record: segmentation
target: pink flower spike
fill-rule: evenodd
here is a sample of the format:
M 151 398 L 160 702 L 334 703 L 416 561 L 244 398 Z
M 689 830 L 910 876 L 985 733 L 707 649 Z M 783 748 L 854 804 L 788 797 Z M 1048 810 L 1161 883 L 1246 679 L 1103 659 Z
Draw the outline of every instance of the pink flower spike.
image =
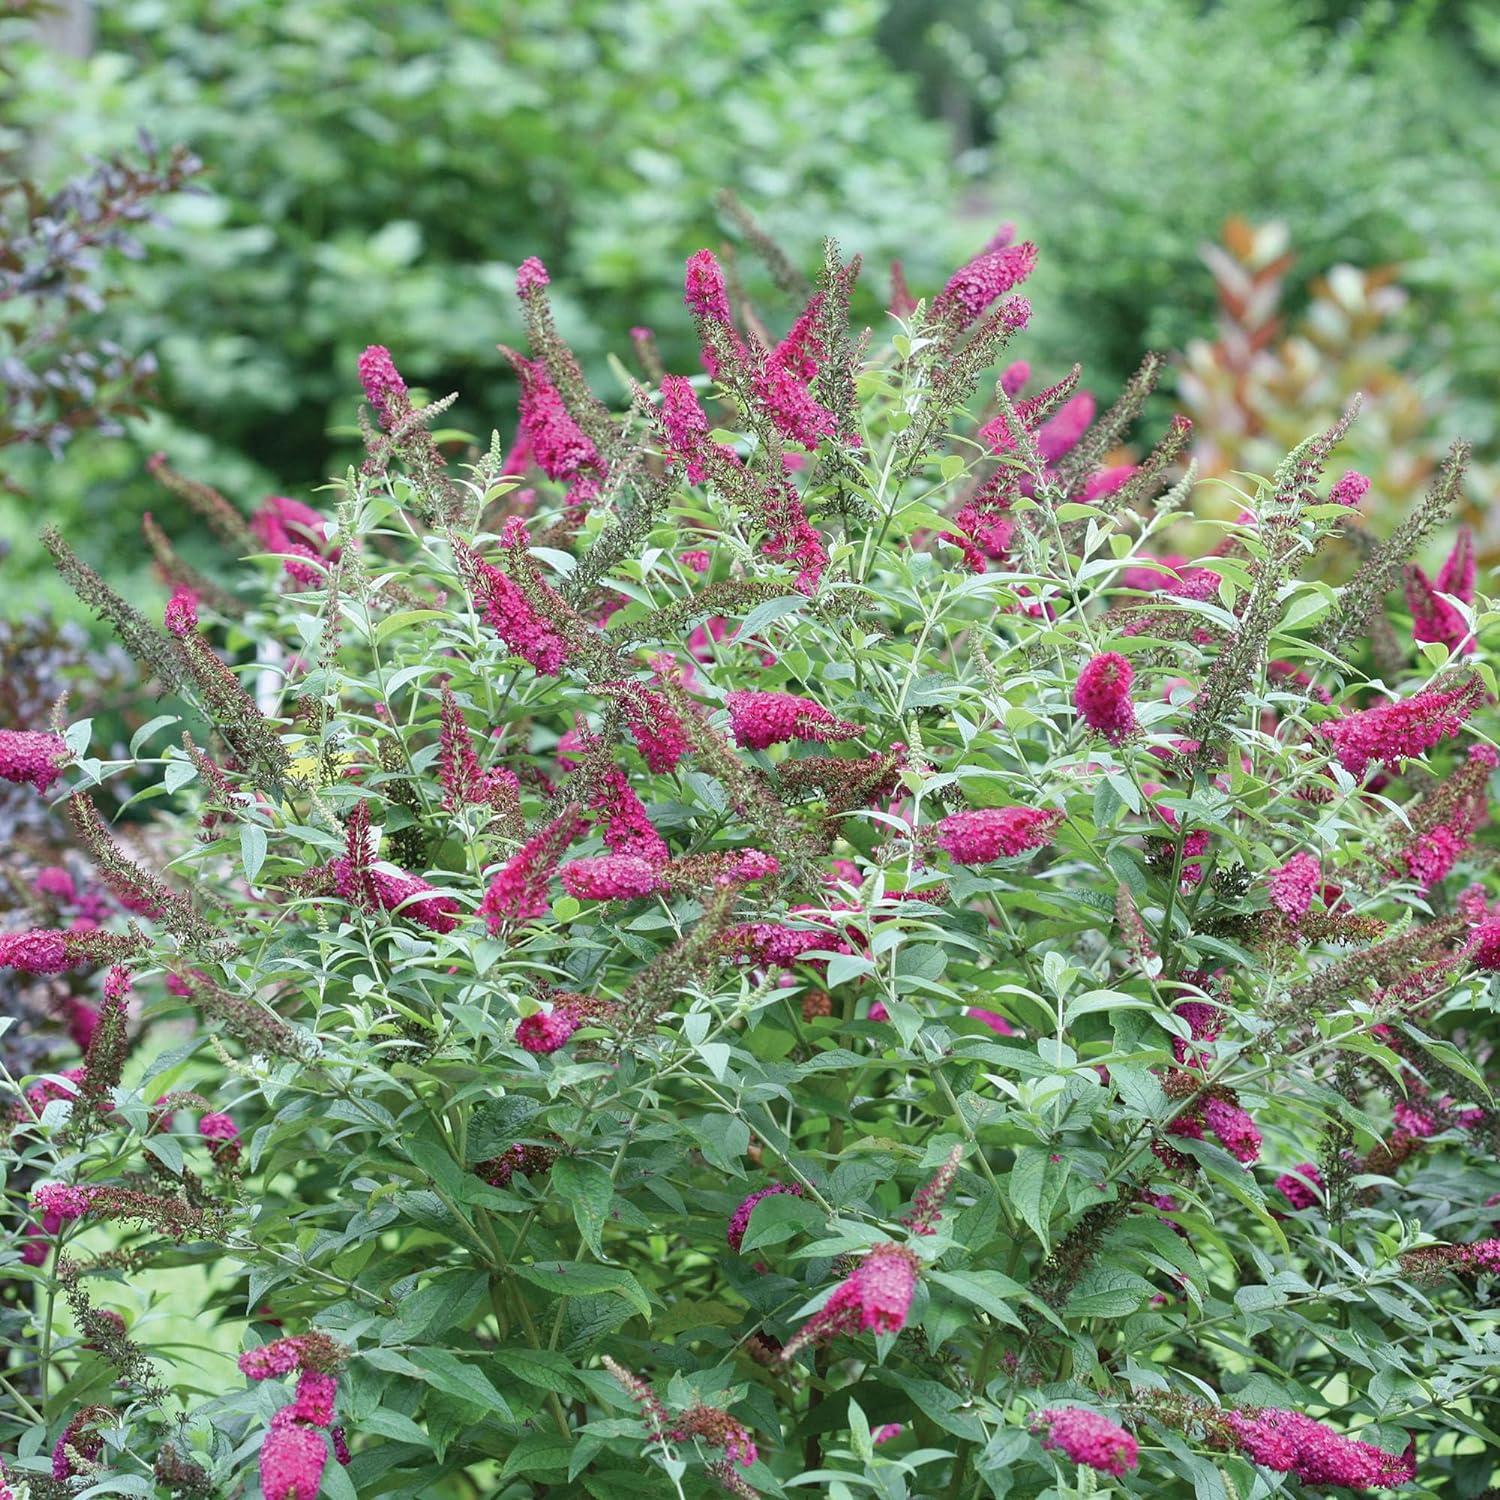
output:
M 730 727 L 738 744 L 746 748 L 761 749 L 793 740 L 816 741 L 837 741 L 852 738 L 860 733 L 859 726 L 840 720 L 827 709 L 812 700 L 781 692 L 752 690 L 730 692 L 725 700 L 730 716 Z
M 1334 485 L 1328 497 L 1328 502 L 1350 508 L 1356 508 L 1371 486 L 1371 481 L 1358 471 L 1350 470 L 1345 472 L 1338 482 Z
M 327 1428 L 332 1422 L 338 1383 L 333 1375 L 316 1369 L 304 1369 L 299 1376 L 296 1389 L 296 1399 L 292 1409 L 292 1420 Z
M 563 885 L 570 895 L 582 900 L 627 900 L 649 895 L 662 885 L 661 868 L 659 864 L 632 854 L 613 854 L 575 860 L 563 866 L 559 873 Z
M 1017 806 L 1005 808 L 991 808 L 957 813 L 944 818 L 937 826 L 936 842 L 957 864 L 976 865 L 989 863 L 1001 857 L 1012 857 L 1045 847 L 1051 843 L 1056 828 L 1063 816 L 1060 811 Z
M 1405 569 L 1405 596 L 1412 618 L 1412 634 L 1415 641 L 1439 643 L 1447 646 L 1454 654 L 1469 654 L 1476 648 L 1469 624 L 1460 610 L 1446 598 L 1440 588 L 1434 586 L 1420 566 L 1410 565 Z
M 1295 924 L 1305 916 L 1321 883 L 1321 870 L 1318 860 L 1308 852 L 1295 855 L 1272 874 L 1269 884 L 1271 903 Z
M 62 737 L 45 731 L 0 730 L 0 779 L 20 785 L 28 784 L 43 794 L 61 774 L 61 763 L 72 757 Z
M 584 819 L 579 809 L 569 808 L 530 839 L 493 877 L 480 908 L 492 935 L 497 935 L 508 922 L 527 922 L 544 915 L 548 909 L 548 887 L 565 851 L 583 829 Z
M 358 373 L 368 402 L 375 412 L 380 425 L 390 431 L 409 404 L 408 389 L 397 369 L 388 348 L 380 345 L 370 345 L 363 351 L 358 362 Z
M 1275 1178 L 1274 1187 L 1282 1193 L 1294 1210 L 1303 1210 L 1317 1205 L 1323 1185 L 1321 1174 L 1315 1163 L 1303 1162 L 1290 1171 Z
M 1081 671 L 1075 689 L 1074 701 L 1079 714 L 1087 725 L 1115 745 L 1122 743 L 1137 727 L 1130 692 L 1134 677 L 1133 668 L 1125 657 L 1114 651 L 1095 655 Z
M 961 330 L 972 324 L 996 301 L 1029 276 L 1036 264 L 1037 248 L 1030 241 L 986 250 L 958 270 L 933 300 L 932 309 L 935 316 L 950 321 Z
M 1221 1145 L 1237 1160 L 1248 1166 L 1259 1159 L 1262 1142 L 1261 1134 L 1246 1111 L 1219 1098 L 1210 1098 L 1203 1104 L 1203 1119 L 1205 1126 L 1217 1136 Z
M 824 1341 L 838 1334 L 859 1332 L 894 1333 L 903 1329 L 915 1291 L 920 1263 L 912 1252 L 889 1241 L 874 1246 L 822 1307 L 784 1347 L 779 1358 L 784 1364 L 806 1345 Z
M 1454 546 L 1439 572 L 1436 582 L 1436 590 L 1454 597 L 1465 603 L 1473 603 L 1476 579 L 1476 561 L 1471 529 L 1466 526 L 1461 528 Z
M 317 1500 L 328 1455 L 327 1442 L 320 1432 L 295 1420 L 295 1407 L 288 1406 L 276 1414 L 260 1449 L 259 1474 L 263 1500 Z
M 70 966 L 65 935 L 59 931 L 44 929 L 31 929 L 9 934 L 0 934 L 0 968 L 8 967 L 24 973 L 45 974 L 62 972 Z
M 540 258 L 533 256 L 523 260 L 517 270 L 516 287 L 518 295 L 524 297 L 529 293 L 547 287 L 550 283 L 550 276 Z
M 1138 1444 L 1133 1436 L 1107 1417 L 1083 1407 L 1041 1410 L 1031 1418 L 1032 1430 L 1043 1435 L 1043 1449 L 1060 1451 L 1075 1463 L 1118 1478 L 1138 1466 Z
M 581 1018 L 572 1008 L 560 1006 L 549 1012 L 538 1012 L 524 1018 L 517 1026 L 516 1041 L 523 1049 L 535 1055 L 546 1055 L 561 1049 L 583 1022 Z
M 272 495 L 251 517 L 250 530 L 268 552 L 282 555 L 285 572 L 298 584 L 308 589 L 320 587 L 326 572 L 326 565 L 340 559 L 342 548 L 329 542 L 326 535 L 327 517 L 294 498 Z
M 722 270 L 712 252 L 707 249 L 701 249 L 693 254 L 687 262 L 685 281 L 685 303 L 694 316 L 705 320 L 727 324 L 731 321 L 727 289 Z
M 1403 761 L 1418 757 L 1447 737 L 1455 736 L 1484 698 L 1484 688 L 1478 676 L 1468 675 L 1450 687 L 1429 687 L 1407 698 L 1390 701 L 1366 710 L 1350 712 L 1321 727 L 1320 733 L 1329 742 L 1338 761 L 1352 776 L 1361 777 L 1373 761 L 1394 769 Z

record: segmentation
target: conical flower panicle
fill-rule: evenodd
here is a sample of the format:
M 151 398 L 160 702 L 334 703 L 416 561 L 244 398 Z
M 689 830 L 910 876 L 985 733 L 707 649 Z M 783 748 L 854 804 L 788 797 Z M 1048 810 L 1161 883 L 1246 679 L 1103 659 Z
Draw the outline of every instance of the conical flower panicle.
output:
M 911 1251 L 887 1241 L 873 1247 L 816 1314 L 786 1344 L 779 1359 L 785 1365 L 807 1346 L 825 1341 L 837 1335 L 872 1331 L 878 1333 L 899 1332 L 904 1326 L 916 1286 L 921 1263 Z

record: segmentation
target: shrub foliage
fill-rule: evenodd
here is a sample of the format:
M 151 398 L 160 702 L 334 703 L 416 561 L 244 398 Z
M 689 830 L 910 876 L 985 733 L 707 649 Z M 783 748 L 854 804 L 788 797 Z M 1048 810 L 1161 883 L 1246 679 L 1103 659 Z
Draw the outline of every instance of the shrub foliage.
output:
M 850 328 L 856 270 L 832 244 L 808 301 L 751 309 L 705 250 L 688 261 L 685 302 L 709 378 L 668 375 L 643 337 L 616 410 L 589 388 L 554 325 L 539 261 L 517 277 L 530 349 L 509 354 L 524 391 L 518 439 L 450 465 L 386 348 L 361 357 L 366 455 L 317 508 L 277 496 L 248 518 L 207 485 L 157 466 L 245 566 L 208 578 L 152 539 L 174 593 L 158 626 L 54 534 L 47 540 L 64 578 L 113 624 L 152 684 L 196 708 L 143 726 L 124 760 L 95 753 L 87 720 L 6 731 L 0 770 L 68 811 L 77 846 L 48 865 L 18 860 L 3 960 L 84 1050 L 77 1064 L 8 1078 L 3 1412 L 11 1492 L 159 1495 L 1072 1495 L 1106 1483 L 1139 1495 L 1250 1496 L 1278 1482 L 1475 1494 L 1494 1463 L 1495 1116 L 1485 1077 L 1500 929 L 1481 884 L 1494 682 L 1480 646 L 1494 631 L 1463 535 L 1436 568 L 1464 463 L 1456 452 L 1390 538 L 1371 538 L 1357 513 L 1365 482 L 1335 462 L 1348 415 L 1241 489 L 1235 519 L 1197 521 L 1182 418 L 1122 451 L 1161 362 L 1150 358 L 1110 411 L 1024 368 L 1031 247 L 1000 236 L 932 297 L 897 296 L 889 341 Z M 195 1352 L 153 1333 L 166 1311 L 192 1315 Z M 124 785 L 136 822 L 105 823 L 102 790 Z

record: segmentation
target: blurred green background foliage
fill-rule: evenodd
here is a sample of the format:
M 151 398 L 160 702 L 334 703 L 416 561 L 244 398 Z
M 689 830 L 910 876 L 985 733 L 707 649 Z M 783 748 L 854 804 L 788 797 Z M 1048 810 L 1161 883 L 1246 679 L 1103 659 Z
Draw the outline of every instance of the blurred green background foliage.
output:
M 1033 363 L 1051 376 L 1079 359 L 1089 385 L 1108 394 L 1148 346 L 1181 352 L 1216 335 L 1221 292 L 1203 254 L 1231 216 L 1283 226 L 1292 265 L 1276 310 L 1291 323 L 1317 302 L 1319 277 L 1341 264 L 1391 277 L 1406 289 L 1388 354 L 1431 413 L 1423 444 L 1460 431 L 1494 451 L 1497 385 L 1490 335 L 1500 311 L 1500 122 L 1491 104 L 1500 71 L 1500 14 L 1488 3 L 1343 4 L 1298 0 L 826 0 L 450 0 L 304 0 L 121 0 L 0 21 L 0 153 L 6 173 L 53 187 L 100 155 L 130 150 L 140 130 L 203 158 L 197 191 L 176 195 L 144 236 L 145 257 L 100 267 L 113 295 L 92 322 L 99 335 L 158 360 L 155 403 L 120 436 L 82 436 L 59 464 L 41 450 L 1 449 L 0 539 L 12 607 L 44 601 L 72 611 L 34 538 L 47 520 L 150 590 L 138 519 L 149 508 L 175 533 L 187 518 L 144 470 L 153 450 L 249 507 L 274 490 L 305 496 L 357 453 L 355 355 L 369 341 L 389 344 L 407 376 L 433 394 L 461 393 L 451 421 L 484 443 L 497 423 L 508 440 L 516 386 L 495 344 L 520 339 L 513 267 L 531 253 L 549 264 L 561 323 L 608 400 L 624 394 L 606 355 L 629 357 L 629 328 L 652 326 L 669 369 L 697 368 L 678 272 L 692 249 L 736 240 L 714 197 L 731 187 L 796 259 L 811 268 L 825 233 L 867 257 L 860 317 L 880 320 L 888 261 L 900 257 L 916 292 L 930 291 L 1005 218 L 1042 247 Z M 735 263 L 753 291 L 765 273 L 743 245 Z

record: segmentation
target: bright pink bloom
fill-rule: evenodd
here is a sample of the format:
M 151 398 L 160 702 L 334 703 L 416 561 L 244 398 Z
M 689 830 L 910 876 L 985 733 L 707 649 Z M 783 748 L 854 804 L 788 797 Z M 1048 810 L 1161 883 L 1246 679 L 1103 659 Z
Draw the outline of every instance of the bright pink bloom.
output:
M 722 270 L 712 252 L 706 248 L 693 253 L 687 262 L 685 280 L 685 303 L 694 316 L 710 321 L 729 324 L 731 320 L 727 289 Z
M 537 1012 L 522 1019 L 517 1026 L 516 1041 L 524 1050 L 537 1055 L 549 1054 L 558 1050 L 567 1042 L 582 1023 L 581 1017 L 571 1007 L 559 1006 L 550 1012 Z
M 1465 603 L 1473 603 L 1476 580 L 1476 561 L 1471 530 L 1466 526 L 1460 528 L 1455 544 L 1439 571 L 1435 587 L 1440 591 L 1453 596 Z
M 932 302 L 934 316 L 956 323 L 959 328 L 965 328 L 977 320 L 996 300 L 1010 291 L 1030 275 L 1036 264 L 1037 247 L 1029 241 L 986 250 L 959 269 Z
M 199 599 L 195 591 L 185 585 L 177 585 L 164 609 L 164 623 L 169 633 L 178 638 L 184 638 L 198 628 L 197 608 Z
M 727 1242 L 732 1250 L 739 1253 L 754 1207 L 766 1197 L 777 1195 L 803 1196 L 803 1190 L 800 1184 L 786 1184 L 774 1182 L 767 1187 L 754 1191 L 743 1199 L 729 1220 L 726 1231 Z
M 556 676 L 571 653 L 567 643 L 550 622 L 539 613 L 507 573 L 465 550 L 460 553 L 460 563 L 470 584 L 472 596 L 486 624 L 493 629 L 510 651 L 530 663 L 535 670 L 544 675 Z M 504 545 L 512 550 L 525 547 L 524 524 L 518 531 L 507 523 Z
M 605 466 L 596 446 L 575 422 L 541 363 L 511 355 L 522 384 L 519 414 L 522 432 L 531 457 L 546 476 L 555 480 L 573 482 L 592 474 L 595 480 L 603 475 Z
M 604 841 L 613 854 L 638 858 L 659 869 L 671 858 L 669 848 L 651 822 L 645 808 L 621 769 L 610 765 L 600 776 L 599 785 L 589 805 L 605 824 Z
M 689 484 L 702 484 L 707 476 L 705 456 L 712 449 L 727 466 L 739 467 L 739 458 L 727 446 L 709 444 L 710 423 L 691 384 L 684 376 L 665 375 L 660 382 L 661 401 L 660 414 L 667 437 L 667 457 L 669 461 L 683 461 Z M 703 557 L 706 567 L 707 553 L 683 555 Z
M 46 1184 L 34 1190 L 32 1197 L 32 1208 L 39 1218 L 44 1232 L 49 1235 L 56 1235 L 63 1224 L 80 1218 L 88 1209 L 91 1195 L 88 1189 L 62 1184 Z
M 575 860 L 563 866 L 559 873 L 564 888 L 576 898 L 589 900 L 626 900 L 648 895 L 662 886 L 661 864 L 633 854 L 612 854 Z
M 1082 1408 L 1044 1409 L 1031 1419 L 1033 1430 L 1044 1434 L 1042 1448 L 1062 1451 L 1072 1461 L 1118 1478 L 1138 1466 L 1138 1443 L 1132 1435 L 1104 1415 Z
M 1328 740 L 1338 761 L 1354 776 L 1362 776 L 1373 761 L 1395 769 L 1404 760 L 1420 756 L 1444 738 L 1457 735 L 1467 718 L 1483 700 L 1484 690 L 1479 678 L 1471 676 L 1449 688 L 1427 688 L 1407 698 L 1391 701 L 1369 709 L 1348 713 L 1321 728 L 1322 735 Z
M 1299 922 L 1306 914 L 1321 883 L 1320 863 L 1309 853 L 1298 853 L 1272 874 L 1270 881 L 1270 898 L 1273 905 L 1294 923 Z
M 1467 603 L 1472 601 L 1473 568 L 1472 553 L 1463 551 L 1465 544 L 1461 541 L 1446 563 L 1436 586 L 1431 582 L 1422 568 L 1413 564 L 1405 569 L 1405 596 L 1413 621 L 1413 637 L 1416 641 L 1441 643 L 1457 654 L 1471 653 L 1475 649 L 1472 628 L 1459 609 L 1444 596 L 1450 594 Z M 1468 590 L 1445 586 L 1445 582 L 1463 581 L 1465 556 L 1467 560 Z
M 332 1422 L 338 1381 L 332 1374 L 315 1369 L 304 1369 L 299 1376 L 291 1420 L 326 1428 Z
M 816 375 L 824 352 L 817 326 L 825 294 L 816 292 L 785 338 L 776 346 L 755 378 L 755 390 L 777 430 L 788 439 L 812 452 L 821 438 L 833 435 L 837 429 L 837 417 L 813 397 L 807 385 Z
M 454 812 L 467 805 L 492 806 L 508 798 L 513 801 L 519 796 L 519 784 L 514 774 L 504 769 L 485 769 L 480 763 L 461 709 L 451 690 L 445 687 L 442 696 L 440 714 L 439 780 L 444 790 L 444 809 Z
M 69 1455 L 69 1449 L 90 1463 L 98 1461 L 103 1451 L 103 1436 L 88 1424 L 91 1420 L 86 1409 L 67 1424 L 53 1448 L 51 1458 L 52 1479 L 61 1482 L 69 1479 L 79 1472 Z
M 814 701 L 783 692 L 752 690 L 730 692 L 725 699 L 730 717 L 730 727 L 738 744 L 746 748 L 759 749 L 793 740 L 816 741 L 837 741 L 852 738 L 860 733 L 859 726 L 840 720 L 827 709 Z
M 69 1035 L 81 1051 L 87 1051 L 99 1026 L 100 1013 L 97 1007 L 80 998 L 72 998 L 67 1003 L 67 1024 Z
M 1023 389 L 1030 377 L 1031 369 L 1029 362 L 1024 360 L 1018 360 L 1009 365 L 1002 373 L 1000 383 L 1002 389 L 1007 396 L 1013 398 Z
M 550 285 L 550 276 L 540 258 L 533 256 L 522 261 L 517 270 L 516 279 L 517 294 L 524 298 L 528 293 Z
M 1091 503 L 1119 491 L 1137 472 L 1136 466 L 1127 464 L 1105 467 L 1087 479 L 1079 496 L 1080 503 Z
M 878 1333 L 899 1332 L 904 1326 L 916 1286 L 920 1262 L 912 1252 L 891 1242 L 876 1244 L 827 1301 L 784 1347 L 781 1357 L 784 1362 L 806 1345 L 823 1341 L 838 1334 L 871 1331 Z
M 828 556 L 820 533 L 808 520 L 799 495 L 789 480 L 761 495 L 760 521 L 767 533 L 760 547 L 763 554 L 777 562 L 797 565 L 799 570 L 794 585 L 799 591 L 810 595 L 815 592 L 828 565 Z
M 952 814 L 939 822 L 936 842 L 956 863 L 968 865 L 985 864 L 1003 856 L 1010 857 L 1045 847 L 1051 843 L 1056 828 L 1063 816 L 1060 811 L 1016 806 L 1004 808 L 989 808 Z
M 1288 1201 L 1294 1210 L 1304 1210 L 1317 1204 L 1324 1183 L 1316 1164 L 1305 1162 L 1300 1164 L 1290 1172 L 1282 1174 L 1275 1179 L 1274 1186 Z
M 1016 1028 L 1004 1016 L 986 1009 L 971 1007 L 964 1012 L 969 1018 L 979 1021 L 997 1034 L 1003 1036 L 1013 1036 L 1018 1034 Z
M 1270 1408 L 1228 1412 L 1222 1419 L 1246 1457 L 1276 1471 L 1294 1473 L 1303 1483 L 1362 1489 L 1396 1488 L 1415 1478 L 1415 1463 L 1410 1448 L 1406 1455 L 1393 1455 L 1373 1445 L 1343 1437 L 1330 1428 L 1299 1412 Z
M 328 1453 L 327 1442 L 320 1432 L 297 1421 L 295 1415 L 296 1408 L 289 1406 L 276 1414 L 260 1449 L 259 1476 L 264 1500 L 317 1500 Z
M 1059 410 L 1036 431 L 1035 440 L 1038 451 L 1045 463 L 1051 464 L 1075 447 L 1093 421 L 1096 409 L 1095 399 L 1089 391 L 1081 390 L 1068 399 Z
M 1475 925 L 1471 934 L 1469 955 L 1476 968 L 1486 972 L 1500 972 L 1500 915 L 1492 915 Z
M 633 683 L 628 690 L 620 693 L 619 700 L 628 726 L 637 746 L 649 769 L 658 774 L 671 772 L 691 748 L 686 729 L 675 709 L 663 693 Z
M 498 934 L 507 922 L 526 922 L 544 915 L 548 909 L 548 886 L 564 852 L 583 829 L 583 814 L 577 808 L 569 808 L 529 840 L 493 877 L 480 908 L 492 935 Z
M 395 913 L 439 933 L 448 933 L 456 928 L 461 907 L 454 897 L 436 892 L 430 884 L 421 878 L 405 872 L 395 872 L 374 864 L 357 870 L 348 858 L 342 857 L 331 863 L 338 895 L 348 902 L 365 907 L 369 903 L 387 912 Z M 423 892 L 434 892 L 430 897 Z
M 888 1423 L 880 1426 L 872 1431 L 871 1436 L 874 1445 L 879 1446 L 898 1437 L 903 1430 L 902 1424 L 896 1423 Z
M 358 373 L 368 402 L 375 412 L 380 425 L 390 431 L 409 404 L 407 386 L 397 369 L 388 348 L 378 345 L 367 346 L 359 358 Z
M 769 363 L 755 378 L 755 392 L 777 430 L 786 438 L 812 452 L 822 438 L 834 435 L 837 430 L 837 419 L 833 413 L 816 401 L 805 384 L 786 369 Z
M 54 903 L 66 905 L 75 904 L 79 898 L 78 889 L 70 873 L 64 867 L 54 866 L 42 869 L 33 880 L 33 888 L 37 894 Z
M 44 794 L 61 773 L 59 762 L 70 758 L 71 754 L 61 736 L 46 732 L 19 730 L 0 730 L 0 779 L 17 784 L 28 784 Z
M 710 552 L 705 549 L 691 549 L 678 554 L 678 561 L 699 575 L 705 574 L 711 569 L 712 561 Z
M 1357 471 L 1348 470 L 1332 488 L 1328 497 L 1328 502 L 1351 508 L 1357 507 L 1371 486 L 1371 480 Z
M 1129 694 L 1134 678 L 1133 668 L 1126 658 L 1114 651 L 1095 655 L 1081 671 L 1076 684 L 1074 699 L 1079 715 L 1089 727 L 1104 736 L 1110 743 L 1118 745 L 1136 729 L 1136 719 Z
M 251 531 L 268 552 L 283 555 L 285 572 L 306 589 L 320 586 L 327 568 L 316 565 L 336 562 L 341 555 L 341 548 L 328 542 L 326 535 L 327 518 L 314 509 L 293 498 L 282 496 L 270 496 L 250 520 Z
M 1213 1096 L 1204 1103 L 1202 1111 L 1204 1124 L 1216 1135 L 1226 1151 L 1243 1164 L 1250 1165 L 1259 1159 L 1262 1142 L 1261 1134 L 1246 1110 Z
M 227 1169 L 238 1161 L 240 1153 L 239 1131 L 232 1118 L 226 1113 L 212 1112 L 201 1116 L 198 1123 L 198 1134 L 207 1142 L 210 1153 L 216 1163 Z
M 796 928 L 780 923 L 759 922 L 739 924 L 726 930 L 721 941 L 722 948 L 727 952 L 765 966 L 787 968 L 802 960 L 807 953 L 848 951 L 847 946 L 828 928 Z M 816 965 L 823 961 L 806 960 Z
M 58 973 L 68 968 L 70 963 L 64 933 L 46 929 L 32 929 L 9 934 L 0 934 L 0 968 L 9 967 L 21 972 L 37 974 Z

